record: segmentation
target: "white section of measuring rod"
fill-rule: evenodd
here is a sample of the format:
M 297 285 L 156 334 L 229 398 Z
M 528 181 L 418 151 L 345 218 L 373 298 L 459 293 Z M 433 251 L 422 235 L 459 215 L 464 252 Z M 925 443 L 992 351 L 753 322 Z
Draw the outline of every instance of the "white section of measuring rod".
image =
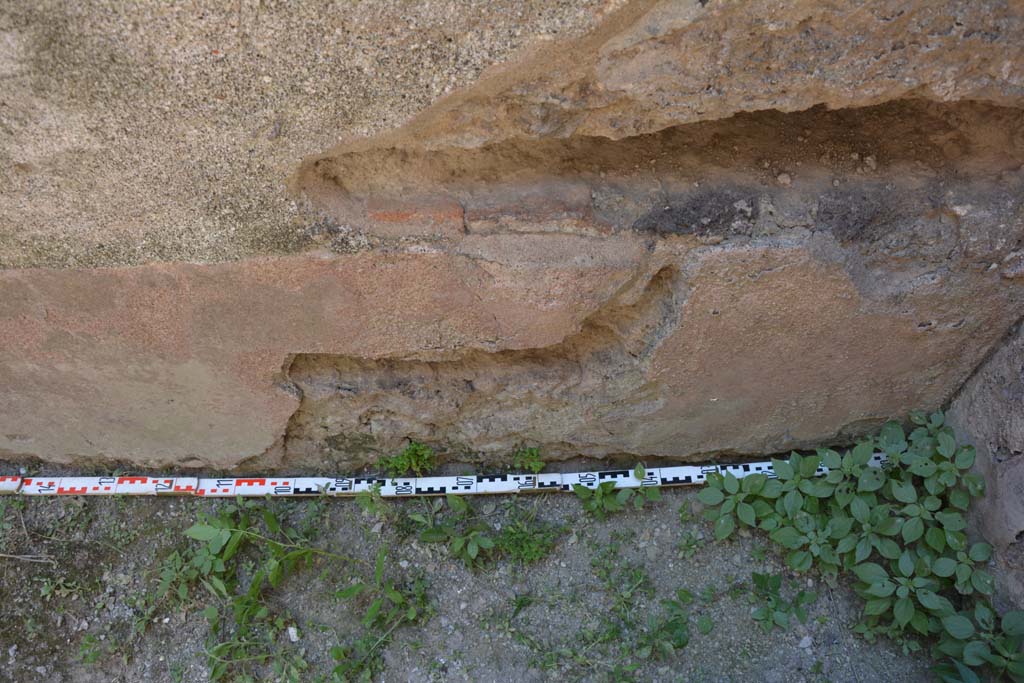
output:
M 463 475 L 397 478 L 373 476 L 347 477 L 297 477 L 275 476 L 207 478 L 162 476 L 74 477 L 36 477 L 0 476 L 0 494 L 17 494 L 34 496 L 55 495 L 169 495 L 229 498 L 237 496 L 249 497 L 350 496 L 369 491 L 379 484 L 381 497 L 394 498 L 413 496 L 496 494 L 553 491 L 571 491 L 577 485 L 592 489 L 610 481 L 616 489 L 656 486 L 668 487 L 704 484 L 709 474 L 732 474 L 738 478 L 758 473 L 775 478 L 772 462 L 768 461 L 736 464 L 672 466 L 645 468 L 643 478 L 636 478 L 634 469 L 626 469 L 564 473 L 512 473 L 488 475 Z M 885 453 L 875 453 L 868 464 L 879 468 L 887 463 Z M 825 475 L 829 469 L 819 464 L 816 474 Z

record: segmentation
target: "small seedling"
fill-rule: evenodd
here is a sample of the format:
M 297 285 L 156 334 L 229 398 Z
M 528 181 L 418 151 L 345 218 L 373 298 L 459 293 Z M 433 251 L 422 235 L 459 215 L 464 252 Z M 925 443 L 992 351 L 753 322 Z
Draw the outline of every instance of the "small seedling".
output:
M 513 456 L 513 467 L 519 470 L 531 472 L 535 474 L 540 473 L 546 465 L 540 456 L 539 448 L 524 448 L 516 451 Z

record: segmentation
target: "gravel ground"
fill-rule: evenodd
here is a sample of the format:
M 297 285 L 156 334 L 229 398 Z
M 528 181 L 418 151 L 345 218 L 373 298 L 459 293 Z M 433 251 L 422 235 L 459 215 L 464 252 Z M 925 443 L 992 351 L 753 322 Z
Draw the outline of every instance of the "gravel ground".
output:
M 313 545 L 373 563 L 379 549 L 386 546 L 385 579 L 405 586 L 413 575 L 424 579 L 430 615 L 416 624 L 399 626 L 383 644 L 377 681 L 930 681 L 925 659 L 904 655 L 890 644 L 869 644 L 850 633 L 857 616 L 857 598 L 843 588 L 833 589 L 814 578 L 790 576 L 764 536 L 748 533 L 727 542 L 712 542 L 692 490 L 666 490 L 661 501 L 599 521 L 584 511 L 573 495 L 551 494 L 473 498 L 473 512 L 497 534 L 516 519 L 529 518 L 533 527 L 556 529 L 554 550 L 530 566 L 504 557 L 470 571 L 443 546 L 419 541 L 410 513 L 429 513 L 427 500 L 388 502 L 382 517 L 368 513 L 350 499 L 258 501 L 275 512 L 284 528 L 306 529 Z M 132 625 L 141 614 L 139 597 L 156 591 L 158 568 L 173 551 L 199 545 L 182 534 L 204 514 L 216 512 L 233 502 L 191 499 L 9 499 L 1 500 L 0 553 L 46 555 L 52 563 L 0 558 L 0 603 L 5 606 L 0 628 L 0 679 L 14 681 L 206 681 L 208 676 L 204 649 L 211 629 L 201 611 L 211 598 L 200 588 L 185 605 L 163 604 L 153 613 L 142 636 L 132 636 Z M 350 566 L 328 557 L 290 575 L 267 595 L 266 605 L 293 629 L 294 643 L 283 627 L 276 646 L 283 656 L 300 656 L 306 665 L 296 680 L 331 681 L 332 649 L 359 636 L 367 599 L 339 600 L 334 595 L 354 580 Z M 784 574 L 783 596 L 801 589 L 818 593 L 805 623 L 764 633 L 752 618 L 751 572 Z M 681 589 L 689 590 L 689 644 L 662 661 L 643 660 L 637 656 L 648 619 L 666 613 L 661 603 Z M 256 667 L 253 680 L 276 680 L 272 669 Z M 609 624 L 617 624 L 613 637 L 607 637 Z M 243 560 L 240 573 L 253 571 Z

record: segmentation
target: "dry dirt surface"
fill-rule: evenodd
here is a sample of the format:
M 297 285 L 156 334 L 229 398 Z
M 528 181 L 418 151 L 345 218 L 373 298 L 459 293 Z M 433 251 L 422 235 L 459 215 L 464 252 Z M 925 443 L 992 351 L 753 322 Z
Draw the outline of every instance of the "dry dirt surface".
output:
M 420 617 L 381 640 L 367 667 L 375 681 L 620 681 L 913 682 L 930 680 L 927 661 L 883 643 L 869 644 L 851 634 L 859 610 L 857 599 L 845 589 L 829 587 L 816 578 L 791 576 L 764 537 L 744 535 L 727 542 L 713 542 L 692 491 L 666 490 L 661 501 L 599 521 L 585 512 L 573 495 L 472 498 L 472 513 L 496 537 L 519 521 L 548 535 L 551 551 L 529 566 L 507 555 L 470 571 L 442 545 L 420 542 L 412 515 L 434 515 L 426 499 L 387 503 L 382 517 L 367 513 L 351 500 L 256 501 L 254 505 L 273 512 L 282 529 L 276 533 L 258 523 L 260 534 L 294 533 L 298 543 L 354 558 L 365 565 L 324 557 L 288 575 L 261 599 L 273 620 L 280 619 L 265 650 L 273 654 L 266 664 L 249 662 L 234 669 L 258 680 L 331 681 L 333 668 L 348 660 L 341 651 L 368 633 L 361 623 L 374 593 L 343 600 L 338 594 L 357 581 L 371 581 L 378 552 L 386 549 L 382 580 L 404 591 L 420 580 Z M 229 618 L 216 636 L 202 610 L 223 602 L 198 585 L 185 598 L 155 601 L 160 569 L 172 554 L 203 546 L 182 533 L 203 517 L 227 510 L 234 502 L 181 499 L 5 499 L 1 500 L 0 600 L 5 612 L 0 628 L 0 679 L 18 682 L 199 682 L 208 680 L 206 652 L 233 637 Z M 752 572 L 783 575 L 782 595 L 790 599 L 800 590 L 817 595 L 807 608 L 807 621 L 763 633 L 750 612 L 762 604 L 752 591 Z M 653 624 L 667 615 L 663 600 L 678 599 L 684 588 L 682 624 L 689 626 L 689 643 L 669 656 L 654 661 L 640 657 Z M 245 591 L 260 560 L 260 544 L 245 545 L 237 563 L 239 593 Z M 53 563 L 30 563 L 7 555 L 45 555 Z M 276 675 L 273 665 L 294 665 L 294 679 Z M 439 521 L 452 517 L 447 505 L 437 512 Z

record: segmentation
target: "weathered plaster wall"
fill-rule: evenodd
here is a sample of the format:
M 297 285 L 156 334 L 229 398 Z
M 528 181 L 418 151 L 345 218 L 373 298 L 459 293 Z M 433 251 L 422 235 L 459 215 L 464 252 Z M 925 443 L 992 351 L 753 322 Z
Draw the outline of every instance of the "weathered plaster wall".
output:
M 979 530 L 996 548 L 995 558 L 1000 595 L 1014 601 L 1019 606 L 1024 605 L 1024 505 L 1024 328 L 1018 326 L 966 384 L 951 405 L 947 418 L 962 436 L 977 447 L 976 469 L 986 478 L 987 495 L 979 500 L 973 513 Z
M 548 456 L 631 454 L 691 459 L 846 441 L 896 414 L 943 405 L 1024 313 L 1024 92 L 1021 6 L 1002 2 L 889 2 L 601 3 L 584 6 L 448 3 L 434 10 L 381 3 L 295 10 L 259 3 L 232 10 L 16 4 L 0 9 L 0 65 L 8 88 L 0 106 L 0 371 L 0 454 L 61 461 L 232 466 L 364 463 L 417 437 L 457 455 L 495 457 L 521 444 L 540 446 Z M 471 84 L 483 66 L 508 58 Z

